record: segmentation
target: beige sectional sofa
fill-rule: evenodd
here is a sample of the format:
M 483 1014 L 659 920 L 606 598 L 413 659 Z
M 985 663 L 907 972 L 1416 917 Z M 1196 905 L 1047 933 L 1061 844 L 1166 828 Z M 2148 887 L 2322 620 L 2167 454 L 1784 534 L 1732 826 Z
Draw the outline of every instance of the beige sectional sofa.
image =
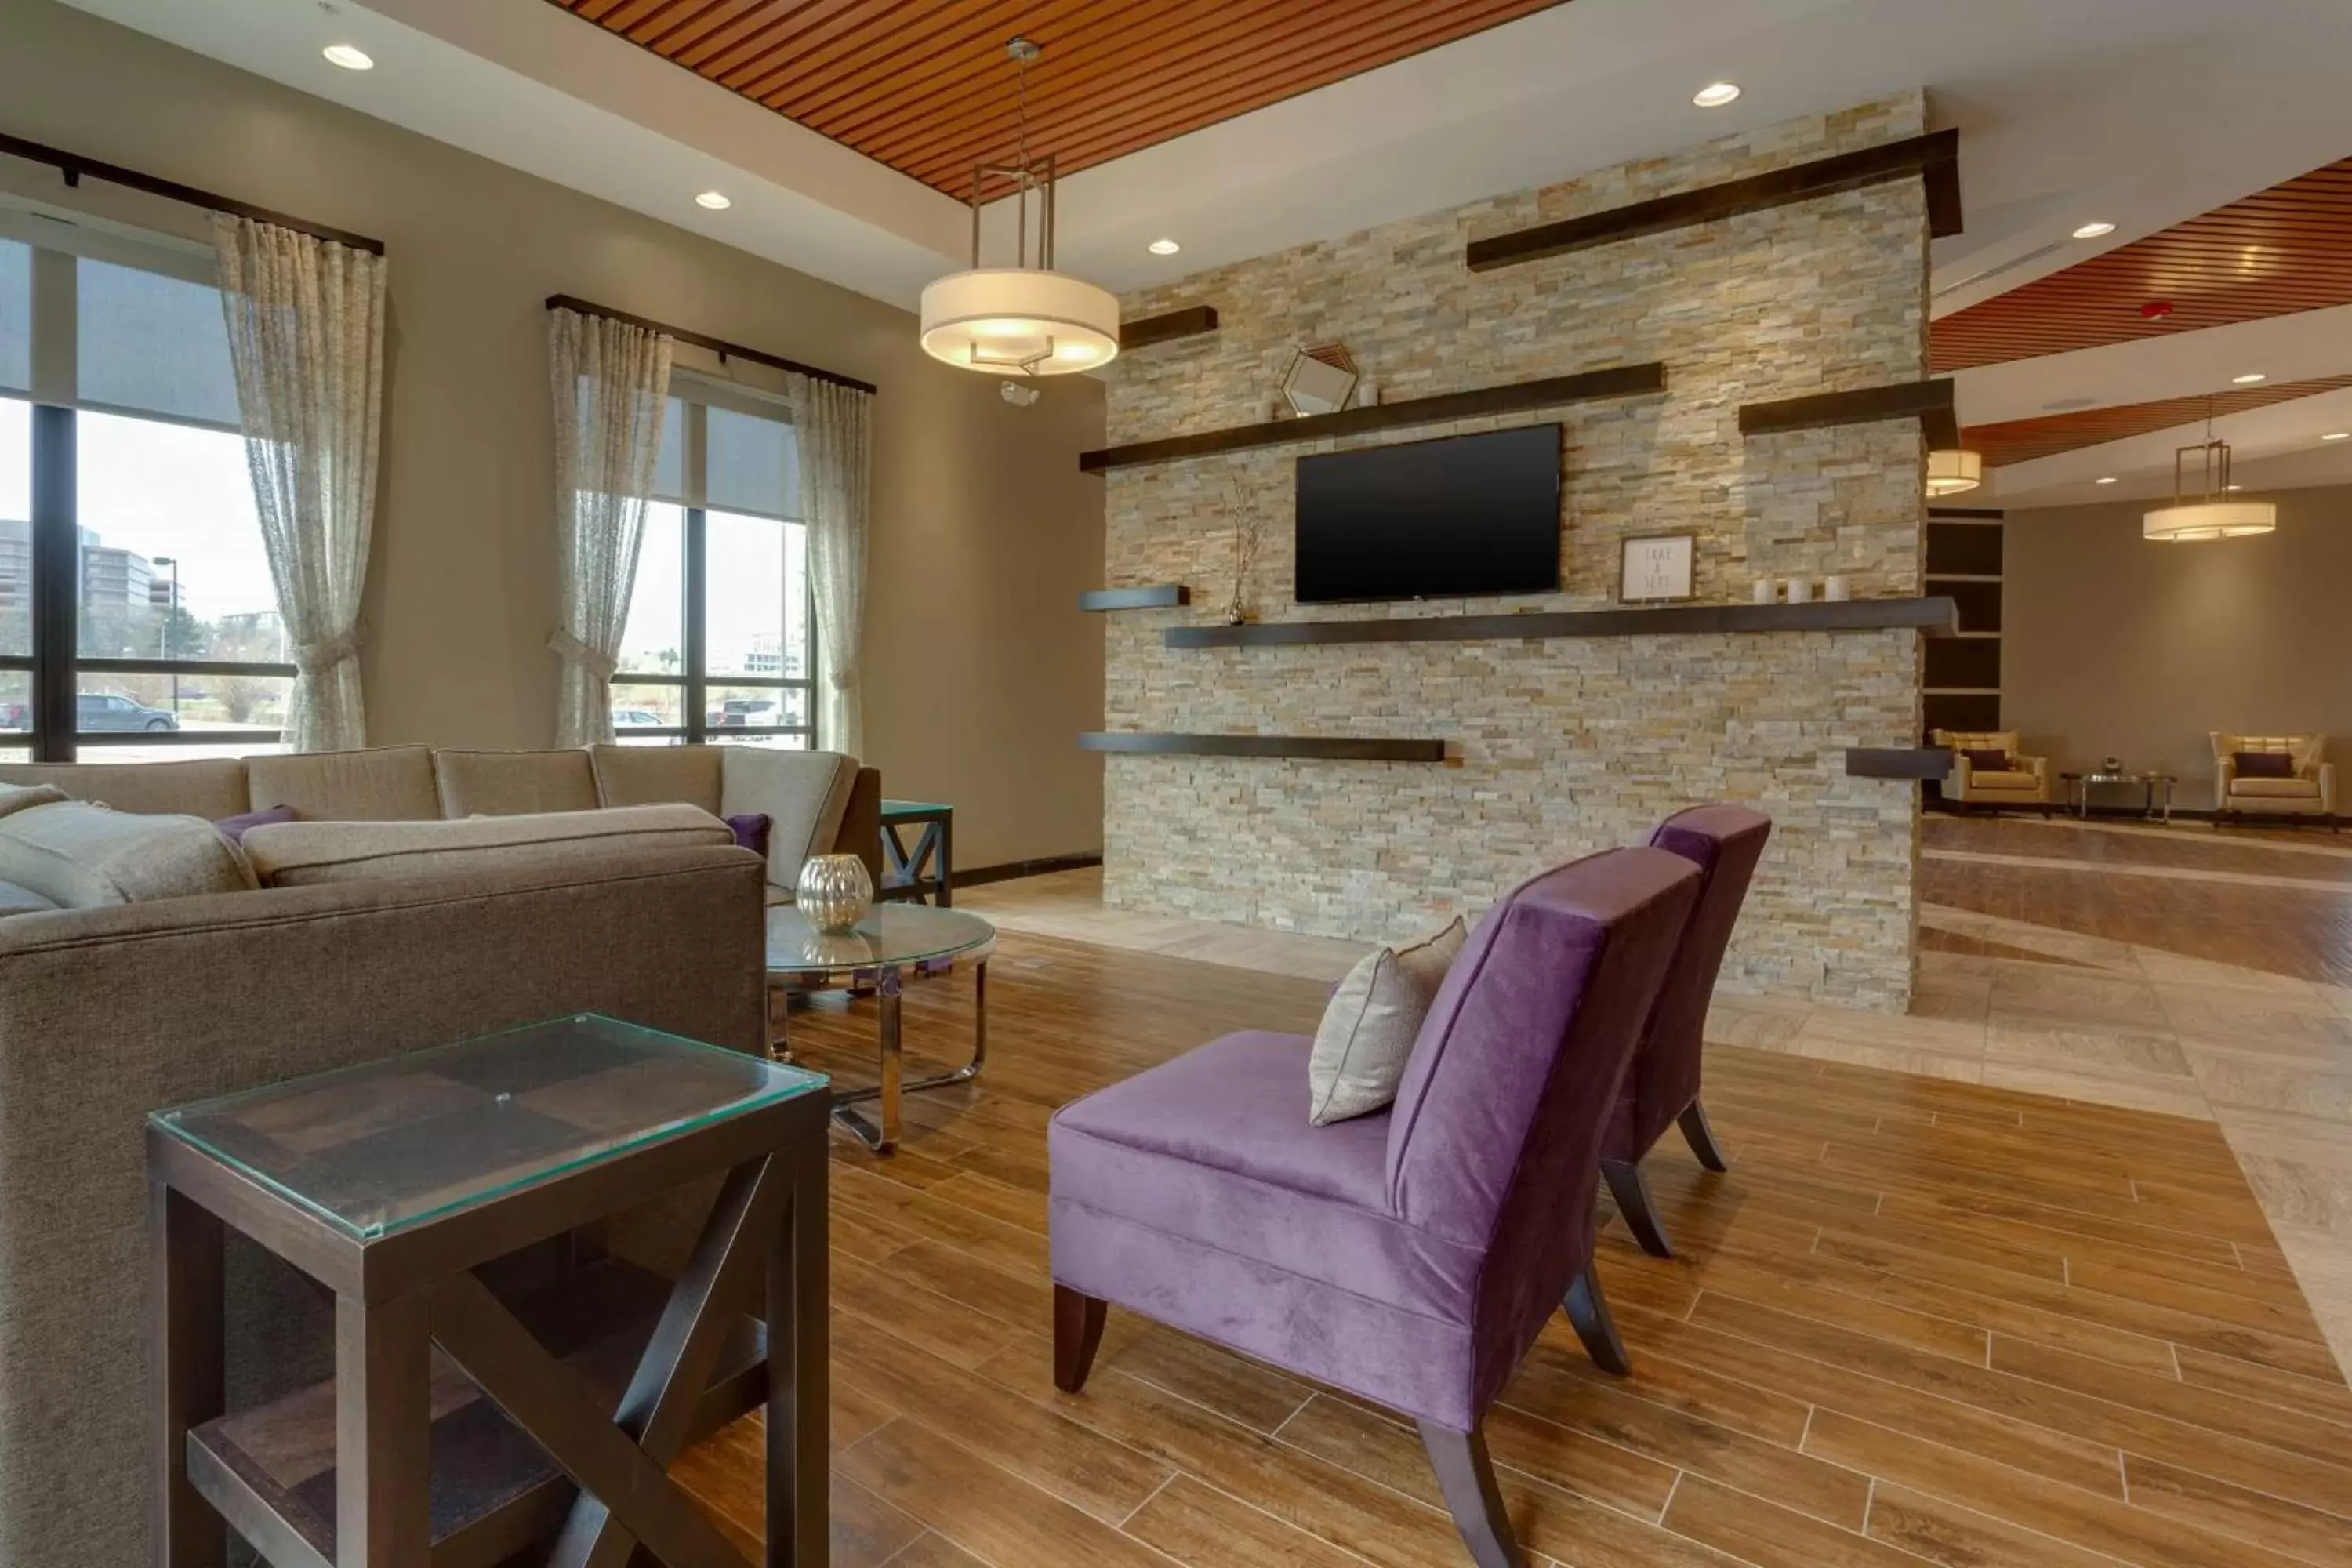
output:
M 71 800 L 101 804 L 121 814 L 221 819 L 290 806 L 298 822 L 253 827 L 245 837 L 263 885 L 274 885 L 269 864 L 292 843 L 313 868 L 340 845 L 354 858 L 380 860 L 374 875 L 397 875 L 431 869 L 435 852 L 501 846 L 526 856 L 533 843 L 569 843 L 581 853 L 594 852 L 596 840 L 645 830 L 642 820 L 404 832 L 386 825 L 604 812 L 628 807 L 688 806 L 711 819 L 758 814 L 769 816 L 768 900 L 786 900 L 805 858 L 824 852 L 858 853 L 879 885 L 879 774 L 838 753 L 733 746 L 604 747 L 501 752 L 395 747 L 356 752 L 136 764 L 0 764 L 0 786 L 50 787 Z M 0 883 L 25 883 L 8 870 L 26 858 L 14 842 L 27 826 L 0 815 Z M 121 898 L 59 898 L 46 885 L 32 889 L 60 904 L 131 901 Z M 0 889 L 0 914 L 46 905 L 25 900 Z M 43 825 L 47 836 L 75 834 L 53 814 Z M 101 829 L 121 836 L 142 832 L 139 825 L 115 822 Z M 396 855 L 427 857 L 404 869 Z
M 600 1012 L 750 1052 L 766 1046 L 763 911 L 813 847 L 877 853 L 878 779 L 845 758 L 693 748 L 646 757 L 619 750 L 500 754 L 399 748 L 337 755 L 112 766 L 0 766 L 0 824 L 70 906 L 0 919 L 0 1564 L 135 1564 L 154 1561 L 145 1312 L 150 1265 L 142 1129 L 149 1110 L 577 1011 Z M 239 1409 L 325 1375 L 331 1368 L 332 1309 L 284 1266 L 235 1242 L 229 1251 L 229 1402 Z M 692 1236 L 697 1214 L 672 1202 L 614 1226 L 614 1247 L 650 1262 Z M 758 810 L 775 819 L 767 865 L 737 846 L 717 815 Z M 304 820 L 248 829 L 237 856 L 211 821 L 284 804 Z

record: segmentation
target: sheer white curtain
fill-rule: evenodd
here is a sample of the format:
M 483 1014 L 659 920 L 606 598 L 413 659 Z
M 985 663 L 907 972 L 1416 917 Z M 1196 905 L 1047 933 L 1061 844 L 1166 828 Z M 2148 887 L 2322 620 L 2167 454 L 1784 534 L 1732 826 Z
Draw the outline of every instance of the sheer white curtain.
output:
M 549 313 L 555 428 L 559 605 L 562 620 L 549 645 L 562 658 L 556 743 L 565 747 L 613 740 L 610 690 L 627 617 L 661 435 L 674 344 L 671 337 L 626 323 L 558 308 Z
M 871 393 L 794 372 L 787 377 L 801 473 L 802 505 L 808 531 L 808 557 L 818 637 L 818 741 L 825 749 L 856 756 L 863 755 L 860 658 L 867 557 Z
M 352 749 L 365 744 L 363 700 L 358 659 L 359 619 L 370 548 L 381 429 L 385 268 L 383 258 L 268 224 L 221 214 L 215 221 L 215 238 L 239 408 L 263 538 L 296 676 L 283 729 L 283 744 L 294 752 Z

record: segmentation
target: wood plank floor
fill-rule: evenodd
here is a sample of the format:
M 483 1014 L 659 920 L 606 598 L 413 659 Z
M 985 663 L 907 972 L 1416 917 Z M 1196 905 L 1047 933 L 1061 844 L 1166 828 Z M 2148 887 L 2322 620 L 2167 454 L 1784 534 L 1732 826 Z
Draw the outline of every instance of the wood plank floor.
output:
M 1735 1168 L 1712 1177 L 1670 1141 L 1649 1164 L 1680 1258 L 1647 1259 L 1609 1222 L 1600 1262 L 1637 1366 L 1626 1381 L 1594 1372 L 1562 1322 L 1547 1331 L 1489 1424 L 1510 1514 L 1537 1561 L 1586 1568 L 2199 1568 L 2352 1563 L 2352 1398 L 2228 1148 L 2212 1124 L 1727 1046 L 1711 1051 L 1707 1100 Z M 1096 1377 L 1079 1397 L 1056 1394 L 1048 1374 L 1045 1122 L 1065 1100 L 1237 1026 L 1310 1028 L 1324 997 L 1317 982 L 1034 936 L 1007 934 L 991 973 L 992 1064 L 980 1087 L 922 1099 L 903 1152 L 884 1161 L 837 1137 L 835 1171 L 834 1545 L 837 1568 L 1119 1568 L 1139 1565 L 1423 1568 L 1467 1564 L 1409 1426 L 1382 1412 L 1114 1310 Z M 743 1422 L 683 1458 L 678 1471 L 751 1550 L 759 1536 L 760 1433 Z M 961 974 L 909 987 L 908 1041 L 953 1057 L 968 1043 L 971 978 Z M 845 1080 L 870 1075 L 871 1004 L 796 1017 L 795 1037 Z

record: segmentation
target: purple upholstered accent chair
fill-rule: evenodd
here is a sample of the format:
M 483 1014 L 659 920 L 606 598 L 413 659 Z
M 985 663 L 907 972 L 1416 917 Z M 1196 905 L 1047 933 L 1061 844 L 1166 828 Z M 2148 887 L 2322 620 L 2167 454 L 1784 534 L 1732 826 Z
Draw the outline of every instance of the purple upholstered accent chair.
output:
M 1263 1033 L 1233 1034 L 1062 1109 L 1049 1129 L 1056 1384 L 1074 1394 L 1084 1385 L 1109 1301 L 1415 1416 L 1458 1526 L 1481 1568 L 1509 1568 L 1521 1560 L 1498 1500 L 1481 1433 L 1482 1417 L 1550 1314 L 1567 1304 L 1580 1332 L 1607 1330 L 1606 1307 L 1590 1273 L 1602 1127 L 1696 896 L 1700 873 L 1685 859 L 1654 847 L 1611 850 L 1538 876 L 1508 894 L 1478 924 L 1444 982 L 1390 1109 L 1320 1129 L 1308 1125 L 1308 1037 Z
M 1727 944 L 1771 827 L 1768 816 L 1739 805 L 1717 804 L 1689 808 L 1666 818 L 1653 834 L 1651 846 L 1674 852 L 1699 867 L 1702 881 L 1696 905 L 1620 1094 L 1603 1142 L 1601 1171 L 1629 1228 L 1644 1250 L 1660 1258 L 1673 1257 L 1671 1245 L 1656 1215 L 1639 1163 L 1668 1127 L 1677 1121 L 1699 1163 L 1716 1173 L 1728 1169 L 1700 1101 L 1704 1023 Z

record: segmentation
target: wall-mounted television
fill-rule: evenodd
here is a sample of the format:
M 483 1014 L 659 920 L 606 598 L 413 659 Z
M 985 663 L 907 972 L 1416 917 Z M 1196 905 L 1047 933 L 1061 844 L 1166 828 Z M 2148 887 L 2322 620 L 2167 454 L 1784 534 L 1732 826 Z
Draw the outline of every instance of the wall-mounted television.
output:
M 1296 601 L 1302 603 L 1357 602 L 1548 592 L 1559 588 L 1562 427 L 1556 423 L 1300 458 L 1296 467 Z

